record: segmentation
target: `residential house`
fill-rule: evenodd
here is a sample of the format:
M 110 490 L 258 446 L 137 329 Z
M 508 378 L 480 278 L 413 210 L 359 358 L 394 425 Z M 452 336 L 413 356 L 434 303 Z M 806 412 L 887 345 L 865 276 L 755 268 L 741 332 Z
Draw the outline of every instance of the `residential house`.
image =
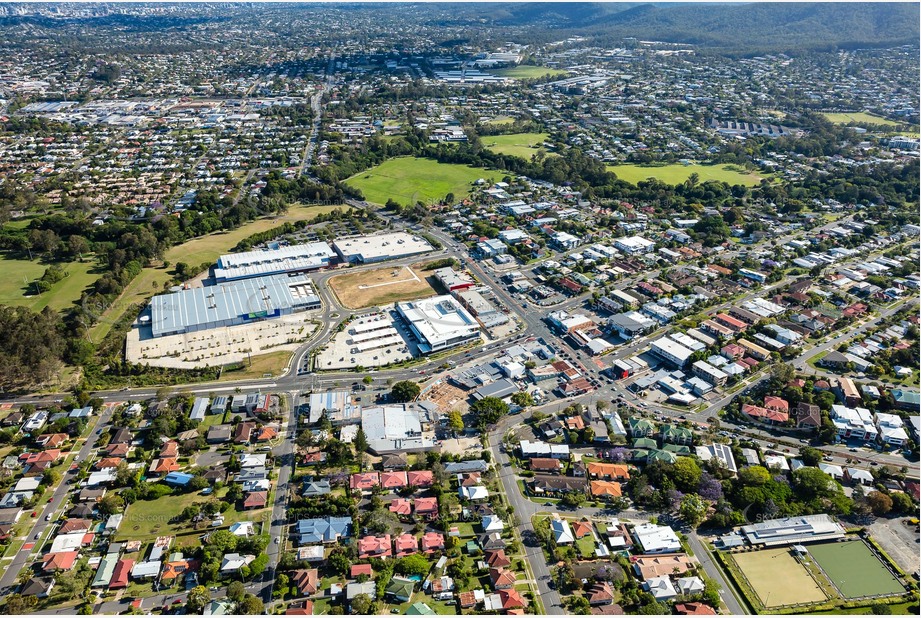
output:
M 380 558 L 392 556 L 391 543 L 391 535 L 387 534 L 379 537 L 373 536 L 366 536 L 358 540 L 358 554 L 360 559 L 375 557 Z
M 490 568 L 489 573 L 490 579 L 495 590 L 509 589 L 514 587 L 517 577 L 514 572 L 501 567 L 497 567 L 495 568 Z
M 290 581 L 297 589 L 299 596 L 312 596 L 318 592 L 320 583 L 318 569 L 315 568 L 311 569 L 298 569 L 291 574 Z
M 394 555 L 397 557 L 401 557 L 417 553 L 418 551 L 418 540 L 413 534 L 406 533 L 394 538 Z

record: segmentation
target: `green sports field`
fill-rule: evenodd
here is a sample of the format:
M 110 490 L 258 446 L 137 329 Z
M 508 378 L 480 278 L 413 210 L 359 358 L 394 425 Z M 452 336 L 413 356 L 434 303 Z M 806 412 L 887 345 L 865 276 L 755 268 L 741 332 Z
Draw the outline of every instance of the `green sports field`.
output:
M 481 141 L 486 148 L 497 153 L 506 155 L 515 156 L 528 160 L 536 153 L 541 150 L 547 151 L 540 145 L 549 138 L 549 134 L 545 133 L 518 133 L 516 134 L 485 136 L 481 137 Z
M 872 552 L 862 540 L 819 544 L 807 546 L 809 553 L 844 597 L 849 599 L 877 595 L 898 594 L 904 592 L 904 588 Z
M 683 183 L 693 173 L 697 173 L 701 183 L 711 180 L 720 181 L 733 185 L 754 186 L 760 184 L 763 177 L 757 174 L 732 165 L 706 165 L 697 163 L 686 165 L 681 164 L 653 165 L 623 164 L 607 166 L 607 170 L 613 172 L 621 179 L 632 184 L 636 184 L 640 181 L 653 177 L 672 185 Z
M 832 123 L 845 125 L 854 123 L 859 124 L 870 124 L 890 126 L 895 127 L 900 125 L 900 124 L 880 116 L 863 112 L 855 112 L 851 113 L 823 113 L 823 116 Z
M 367 201 L 383 205 L 391 198 L 402 204 L 410 204 L 420 201 L 442 200 L 448 193 L 452 193 L 459 199 L 470 193 L 472 183 L 481 178 L 497 177 L 501 179 L 502 173 L 458 164 L 443 164 L 430 159 L 410 157 L 400 157 L 388 160 L 379 165 L 355 175 L 345 181 L 350 186 L 360 189 Z
M 11 259 L 2 256 L 0 260 L 0 271 L 3 275 L 0 279 L 0 304 L 28 307 L 35 311 L 40 311 L 47 306 L 54 310 L 66 309 L 79 299 L 83 291 L 98 278 L 99 274 L 90 272 L 95 269 L 95 263 L 91 262 L 62 264 L 69 276 L 52 286 L 50 291 L 37 295 L 31 283 L 41 277 L 49 265 L 35 261 Z
M 825 601 L 826 596 L 803 566 L 794 559 L 789 548 L 776 548 L 758 551 L 733 554 L 732 557 L 766 608 L 795 604 Z
M 554 76 L 559 76 L 566 75 L 567 71 L 542 66 L 524 65 L 490 71 L 493 74 L 512 79 L 532 79 L 542 77 L 547 75 Z

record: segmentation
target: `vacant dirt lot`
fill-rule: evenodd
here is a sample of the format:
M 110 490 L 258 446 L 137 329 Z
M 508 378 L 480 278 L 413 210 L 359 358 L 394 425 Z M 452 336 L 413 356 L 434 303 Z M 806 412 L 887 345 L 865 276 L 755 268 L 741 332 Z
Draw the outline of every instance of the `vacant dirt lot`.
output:
M 399 301 L 416 299 L 432 295 L 436 292 L 425 277 L 431 276 L 431 271 L 424 271 L 406 266 L 402 267 L 387 267 L 336 276 L 329 279 L 329 285 L 345 308 L 356 309 L 385 305 Z

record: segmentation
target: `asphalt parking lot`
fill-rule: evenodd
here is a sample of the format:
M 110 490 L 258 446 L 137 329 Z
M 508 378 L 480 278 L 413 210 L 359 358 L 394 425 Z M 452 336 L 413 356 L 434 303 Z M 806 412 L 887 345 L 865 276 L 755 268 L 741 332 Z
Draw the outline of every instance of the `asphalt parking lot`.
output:
M 888 555 L 904 570 L 910 574 L 921 570 L 921 554 L 919 554 L 919 536 L 916 525 L 909 526 L 904 523 L 908 518 L 899 518 L 895 519 L 879 518 L 869 528 L 871 535 Z

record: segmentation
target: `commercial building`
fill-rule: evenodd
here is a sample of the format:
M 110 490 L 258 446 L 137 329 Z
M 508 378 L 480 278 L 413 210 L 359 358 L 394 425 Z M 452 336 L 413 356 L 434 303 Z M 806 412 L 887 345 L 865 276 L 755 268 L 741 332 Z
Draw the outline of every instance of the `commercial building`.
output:
M 417 255 L 429 252 L 434 249 L 431 244 L 422 238 L 405 232 L 394 232 L 383 234 L 335 240 L 332 247 L 344 262 L 366 264 L 379 262 Z
M 477 319 L 484 328 L 492 328 L 508 322 L 509 318 L 481 294 L 475 290 L 469 289 L 455 292 L 455 296 L 460 303 Z
M 655 243 L 639 236 L 619 238 L 615 240 L 614 245 L 618 250 L 628 254 L 644 254 L 649 253 L 655 248 Z
M 414 301 L 397 303 L 396 308 L 399 315 L 406 323 L 417 340 L 419 351 L 424 354 L 443 350 L 467 343 L 480 340 L 479 324 L 453 297 L 445 295 Z
M 694 353 L 692 350 L 678 343 L 671 339 L 664 337 L 652 343 L 651 347 L 651 351 L 680 368 L 684 367 L 689 359 Z
M 153 297 L 150 303 L 150 323 L 154 337 L 195 332 L 215 328 L 239 325 L 318 308 L 322 305 L 309 279 L 304 276 L 275 275 L 241 280 L 206 287 L 186 289 Z
M 658 323 L 654 320 L 636 311 L 628 311 L 630 312 L 616 314 L 609 319 L 608 324 L 609 328 L 615 331 L 624 339 L 630 339 L 634 337 L 648 333 L 658 327 Z
M 475 285 L 473 279 L 465 272 L 458 272 L 449 267 L 437 269 L 433 272 L 435 276 L 448 292 L 453 292 L 459 290 L 465 290 Z
M 224 255 L 219 258 L 214 272 L 215 280 L 219 282 L 278 274 L 310 271 L 328 267 L 331 259 L 337 256 L 327 243 L 314 242 L 304 244 Z
M 420 405 L 408 404 L 378 406 L 363 408 L 361 412 L 362 428 L 367 438 L 370 449 L 377 454 L 397 452 L 414 452 L 430 450 L 437 450 L 434 431 L 435 421 L 433 412 Z

